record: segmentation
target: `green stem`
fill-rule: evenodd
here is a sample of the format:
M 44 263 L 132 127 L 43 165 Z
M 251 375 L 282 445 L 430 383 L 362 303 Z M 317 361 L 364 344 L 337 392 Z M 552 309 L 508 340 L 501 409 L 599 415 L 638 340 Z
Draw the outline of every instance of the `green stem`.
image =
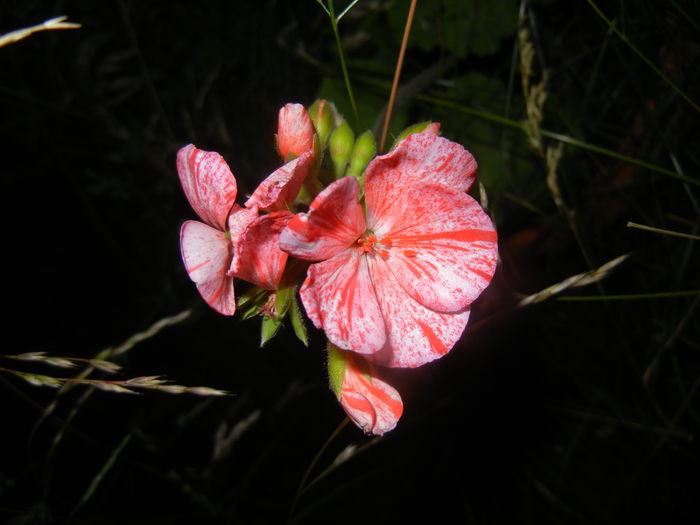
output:
M 359 128 L 359 118 L 354 96 L 351 85 L 348 72 L 345 61 L 340 38 L 338 28 L 338 21 L 336 18 L 334 9 L 333 0 L 328 0 L 327 10 L 331 23 L 332 28 L 335 38 L 342 71 L 344 79 L 355 121 L 355 127 Z
M 353 0 L 336 18 L 336 22 L 340 22 L 340 21 L 344 16 L 359 0 Z
M 700 236 L 689 234 L 658 228 L 653 227 L 632 222 L 628 222 L 627 225 L 629 227 L 648 231 L 673 236 L 691 239 L 694 240 L 700 240 Z

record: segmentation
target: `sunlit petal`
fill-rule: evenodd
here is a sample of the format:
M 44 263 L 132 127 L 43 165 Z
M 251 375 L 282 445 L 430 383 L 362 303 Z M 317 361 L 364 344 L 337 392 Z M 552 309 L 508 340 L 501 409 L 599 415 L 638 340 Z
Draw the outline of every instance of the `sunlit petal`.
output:
M 226 219 L 236 197 L 237 187 L 235 178 L 222 156 L 215 152 L 211 152 L 198 149 L 192 143 L 178 150 L 177 159 L 177 168 L 180 180 L 187 199 L 194 210 L 204 222 L 223 231 L 226 227 Z

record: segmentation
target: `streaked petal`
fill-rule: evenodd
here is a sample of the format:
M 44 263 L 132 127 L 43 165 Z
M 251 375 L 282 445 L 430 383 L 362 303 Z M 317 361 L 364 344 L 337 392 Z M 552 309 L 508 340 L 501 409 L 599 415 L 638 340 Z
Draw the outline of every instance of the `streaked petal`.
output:
M 235 301 L 233 278 L 226 275 L 230 263 L 232 246 L 225 233 L 198 221 L 186 221 L 181 228 L 180 238 L 182 258 L 190 278 L 195 282 L 201 296 L 212 308 L 225 315 L 234 315 L 236 306 Z
M 307 313 L 316 326 L 324 330 L 328 339 L 340 348 L 365 354 L 375 352 L 383 347 L 385 340 L 385 327 L 368 270 L 367 256 L 360 254 L 359 250 L 348 249 L 327 260 L 310 266 L 300 294 Z
M 277 289 L 286 265 L 288 255 L 279 249 L 279 238 L 280 232 L 293 216 L 291 212 L 283 211 L 260 216 L 251 222 L 243 232 L 234 242 L 235 249 L 230 274 L 254 284 L 264 289 L 273 290 Z
M 204 222 L 221 230 L 225 230 L 227 216 L 235 200 L 237 192 L 237 187 L 235 178 L 222 156 L 215 152 L 210 152 L 198 149 L 192 143 L 178 150 L 177 159 L 177 168 L 180 180 L 187 199 L 194 210 Z
M 376 377 L 376 373 L 368 363 L 358 356 L 348 355 L 348 359 L 340 399 L 340 403 L 350 419 L 367 434 L 374 435 L 381 435 L 394 429 L 403 412 L 403 405 L 400 395 L 392 386 Z
M 384 259 L 375 256 L 368 258 L 370 272 L 383 317 L 386 323 L 387 337 L 385 346 L 379 352 L 367 357 L 372 361 L 383 366 L 394 367 L 417 367 L 441 357 L 450 351 L 461 335 L 469 319 L 469 309 L 456 313 L 440 313 L 425 307 L 410 297 L 398 282 Z
M 365 220 L 358 198 L 359 185 L 356 178 L 349 176 L 333 182 L 314 199 L 307 214 L 297 214 L 282 232 L 280 239 L 280 245 L 283 250 L 298 258 L 318 261 L 327 259 L 352 245 L 365 230 Z
M 382 205 L 390 203 L 399 197 L 407 188 L 420 186 L 426 184 L 436 184 L 460 191 L 467 191 L 474 181 L 477 165 L 474 157 L 459 144 L 429 132 L 410 135 L 400 142 L 392 152 L 374 159 L 368 166 L 365 172 L 365 197 L 367 205 L 367 223 L 370 228 L 380 227 L 387 214 Z
M 391 231 L 383 233 L 379 241 L 383 246 L 392 246 L 387 251 L 386 262 L 403 289 L 415 299 L 428 308 L 442 312 L 453 312 L 462 310 L 474 301 L 489 284 L 495 271 L 497 259 L 497 234 L 490 219 L 475 200 L 467 194 L 432 185 L 425 185 L 405 190 L 398 201 L 384 204 L 385 209 L 390 208 Z
M 313 153 L 309 151 L 282 166 L 265 179 L 257 188 L 245 204 L 246 208 L 256 207 L 261 210 L 278 211 L 286 209 L 286 205 L 294 201 L 306 177 L 313 158 Z
M 303 105 L 294 103 L 289 103 L 280 109 L 278 116 L 278 127 L 277 138 L 279 151 L 282 158 L 286 160 L 291 156 L 300 156 L 313 148 L 315 130 L 309 114 Z
M 232 244 L 235 246 L 245 230 L 258 216 L 258 212 L 257 208 L 244 208 L 235 203 L 228 218 L 228 228 L 230 235 Z

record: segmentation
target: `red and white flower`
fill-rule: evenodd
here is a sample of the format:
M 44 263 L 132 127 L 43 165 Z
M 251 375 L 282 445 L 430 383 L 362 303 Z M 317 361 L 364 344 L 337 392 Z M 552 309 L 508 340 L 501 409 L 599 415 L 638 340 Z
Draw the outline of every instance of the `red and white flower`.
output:
M 359 188 L 356 178 L 346 177 L 331 184 L 312 202 L 308 213 L 295 216 L 281 233 L 281 248 L 296 257 L 319 262 L 310 266 L 300 293 L 307 313 L 317 328 L 323 329 L 331 342 L 341 348 L 359 353 L 379 364 L 395 367 L 416 367 L 440 357 L 449 351 L 460 337 L 467 323 L 470 305 L 489 283 L 495 270 L 497 254 L 497 237 L 492 222 L 474 199 L 465 193 L 474 181 L 476 166 L 473 156 L 460 145 L 431 133 L 421 133 L 408 136 L 390 153 L 376 158 L 366 167 L 364 192 L 366 214 L 358 200 Z
M 278 287 L 288 258 L 287 253 L 279 249 L 279 233 L 294 215 L 285 209 L 295 198 L 308 172 L 313 153 L 308 151 L 280 168 L 263 181 L 246 203 L 246 208 L 234 204 L 237 193 L 236 179 L 222 156 L 215 152 L 202 151 L 191 144 L 180 149 L 177 156 L 177 167 L 181 183 L 188 201 L 203 221 L 185 221 L 181 228 L 180 238 L 182 258 L 190 278 L 196 283 L 199 293 L 212 308 L 225 315 L 233 315 L 236 308 L 233 277 L 241 278 L 263 288 L 273 290 Z M 271 212 L 260 216 L 259 211 Z

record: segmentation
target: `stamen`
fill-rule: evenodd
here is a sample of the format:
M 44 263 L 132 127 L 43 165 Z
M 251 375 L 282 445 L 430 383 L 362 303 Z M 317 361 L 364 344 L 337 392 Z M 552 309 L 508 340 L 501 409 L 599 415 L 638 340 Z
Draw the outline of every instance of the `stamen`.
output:
M 378 240 L 375 235 L 369 235 L 369 236 L 360 238 L 355 242 L 362 253 L 375 253 L 384 259 L 388 258 L 389 254 L 388 250 L 393 246 L 389 238 Z

